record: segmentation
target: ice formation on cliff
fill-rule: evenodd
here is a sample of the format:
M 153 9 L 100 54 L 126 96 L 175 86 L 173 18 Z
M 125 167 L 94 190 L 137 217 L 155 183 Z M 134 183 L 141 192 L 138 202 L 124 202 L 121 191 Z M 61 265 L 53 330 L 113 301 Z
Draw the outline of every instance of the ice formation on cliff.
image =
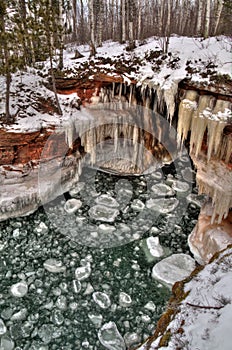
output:
M 199 192 L 207 194 L 213 199 L 214 211 L 212 218 L 212 223 L 218 214 L 218 222 L 221 222 L 222 218 L 227 216 L 229 210 L 232 205 L 232 184 L 231 171 L 226 165 L 230 160 L 232 149 L 232 141 L 230 136 L 224 134 L 224 129 L 229 123 L 229 119 L 231 111 L 231 103 L 225 100 L 217 99 L 210 95 L 199 95 L 196 91 L 190 90 L 186 90 L 179 107 L 178 132 L 179 143 L 183 143 L 187 139 L 189 131 L 191 131 L 190 140 L 190 154 L 197 168 L 197 181 L 199 188 Z M 221 159 L 225 162 L 218 163 Z M 206 149 L 206 157 L 203 155 Z M 207 141 L 206 138 L 206 131 L 207 133 Z

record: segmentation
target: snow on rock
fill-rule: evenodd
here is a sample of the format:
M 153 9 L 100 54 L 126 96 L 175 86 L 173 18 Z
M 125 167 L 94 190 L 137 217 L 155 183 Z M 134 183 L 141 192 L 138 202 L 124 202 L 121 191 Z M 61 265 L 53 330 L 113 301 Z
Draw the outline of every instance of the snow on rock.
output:
M 174 254 L 162 260 L 156 264 L 154 266 L 152 270 L 152 277 L 168 285 L 168 286 L 172 286 L 175 282 L 183 279 L 186 277 L 194 270 L 195 266 L 195 261 L 189 255 L 185 254 Z
M 82 202 L 80 200 L 74 199 L 70 199 L 68 200 L 67 200 L 64 206 L 65 211 L 69 214 L 73 214 L 74 213 L 82 206 Z
M 106 349 L 113 350 L 126 350 L 126 346 L 123 338 L 119 332 L 117 327 L 115 323 L 113 322 L 109 322 L 104 324 L 98 333 L 98 337 L 100 342 Z
M 193 274 L 191 278 L 176 287 L 173 292 L 176 299 L 172 298 L 173 306 L 169 303 L 169 308 L 165 314 L 163 320 L 168 319 L 167 315 L 172 311 L 172 315 L 166 323 L 161 334 L 156 332 L 157 337 L 152 342 L 151 340 L 137 349 L 140 350 L 153 350 L 157 349 L 161 350 L 175 350 L 179 348 L 187 349 L 214 350 L 222 349 L 227 350 L 231 350 L 231 332 L 232 310 L 232 274 L 231 270 L 232 262 L 232 246 L 217 255 L 206 265 L 199 271 Z M 159 343 L 166 337 L 166 341 L 165 347 Z M 179 293 L 181 288 L 183 293 Z M 176 307 L 178 302 L 178 310 Z

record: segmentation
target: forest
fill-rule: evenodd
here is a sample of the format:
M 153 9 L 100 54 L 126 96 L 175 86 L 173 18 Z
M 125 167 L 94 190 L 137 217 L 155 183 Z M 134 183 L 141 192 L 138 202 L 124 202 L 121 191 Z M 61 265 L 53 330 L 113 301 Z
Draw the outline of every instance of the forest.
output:
M 11 75 L 17 70 L 32 66 L 37 62 L 50 59 L 51 71 L 53 76 L 53 55 L 58 55 L 59 59 L 56 69 L 63 70 L 63 52 L 67 44 L 73 43 L 78 44 L 90 44 L 91 52 L 94 56 L 97 47 L 101 46 L 103 41 L 110 40 L 118 41 L 122 43 L 128 42 L 127 50 L 131 50 L 146 38 L 153 36 L 163 38 L 162 47 L 165 53 L 168 49 L 169 39 L 172 34 L 183 36 L 196 36 L 204 38 L 211 36 L 230 34 L 232 6 L 229 0 L 107 0 L 4 0 L 0 1 L 0 74 L 6 77 L 6 117 L 9 117 L 9 98 Z

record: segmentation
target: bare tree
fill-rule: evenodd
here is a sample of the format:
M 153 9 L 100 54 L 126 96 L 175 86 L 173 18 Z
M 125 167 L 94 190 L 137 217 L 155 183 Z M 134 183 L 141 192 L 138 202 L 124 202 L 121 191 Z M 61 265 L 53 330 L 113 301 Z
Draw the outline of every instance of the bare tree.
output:
M 122 20 L 121 18 L 122 22 L 122 40 L 120 40 L 124 43 L 126 40 L 126 0 L 121 0 L 121 14 Z
M 203 0 L 198 0 L 198 7 L 197 16 L 196 33 L 197 35 L 201 35 L 202 34 L 201 29 L 202 31 L 202 26 L 203 10 Z
M 214 30 L 213 34 L 216 35 L 217 35 L 217 32 L 219 24 L 222 11 L 223 7 L 223 5 L 224 1 L 222 0 L 218 0 L 216 1 L 215 18 Z
M 206 4 L 204 5 L 206 5 L 205 20 L 204 34 L 204 38 L 208 38 L 209 36 L 210 20 L 210 8 L 211 2 L 210 0 L 206 0 Z

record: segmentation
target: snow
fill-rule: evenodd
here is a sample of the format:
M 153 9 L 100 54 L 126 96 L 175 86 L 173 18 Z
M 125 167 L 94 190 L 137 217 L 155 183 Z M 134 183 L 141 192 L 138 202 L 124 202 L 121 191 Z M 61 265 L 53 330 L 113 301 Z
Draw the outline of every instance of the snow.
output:
M 89 64 L 89 74 L 91 69 L 93 73 L 99 71 L 114 76 L 118 75 L 116 67 L 116 60 L 124 61 L 126 66 L 128 62 L 136 62 L 136 58 L 140 60 L 139 64 L 134 63 L 133 69 L 129 69 L 127 73 L 123 73 L 122 78 L 127 85 L 131 85 L 131 79 L 136 79 L 139 85 L 143 84 L 152 87 L 156 87 L 160 103 L 163 99 L 168 107 L 169 116 L 171 121 L 174 112 L 173 108 L 178 82 L 187 76 L 186 66 L 186 62 L 191 60 L 191 64 L 195 69 L 196 73 L 192 74 L 191 78 L 193 81 L 209 83 L 208 77 L 204 78 L 200 75 L 210 61 L 217 65 L 215 69 L 219 74 L 228 74 L 231 78 L 231 39 L 223 36 L 210 38 L 205 40 L 198 38 L 179 37 L 173 35 L 170 39 L 170 43 L 169 48 L 170 56 L 161 60 L 160 68 L 154 70 L 154 61 L 148 61 L 146 57 L 152 51 L 161 51 L 160 39 L 154 37 L 147 39 L 145 44 L 137 47 L 133 52 L 126 52 L 124 44 L 108 41 L 104 43 L 102 47 L 98 48 L 96 57 L 91 59 L 91 64 Z M 22 132 L 39 130 L 45 126 L 60 126 L 70 121 L 70 116 L 76 120 L 85 120 L 91 119 L 91 115 L 85 113 L 83 108 L 81 112 L 72 106 L 78 106 L 78 97 L 76 93 L 68 95 L 63 95 L 59 94 L 59 98 L 63 115 L 62 117 L 54 112 L 41 113 L 39 106 L 39 100 L 42 98 L 46 100 L 49 99 L 55 106 L 54 94 L 46 87 L 49 62 L 38 63 L 38 68 L 29 68 L 24 72 L 18 72 L 12 74 L 11 93 L 11 112 L 15 117 L 15 124 L 8 126 L 2 123 L 2 127 L 9 129 L 14 132 Z M 74 78 L 78 76 L 78 69 L 89 60 L 89 46 L 81 46 L 69 45 L 64 53 L 64 71 L 67 77 Z M 4 97 L 0 99 L 0 115 L 4 112 L 5 79 L 0 75 L 0 95 Z M 228 118 L 229 111 L 224 112 L 216 111 L 216 118 Z M 77 60 L 73 60 L 74 52 L 76 48 L 85 56 Z M 101 57 L 111 59 L 111 63 L 101 64 Z M 170 65 L 175 61 L 173 67 Z M 56 64 L 56 58 L 53 63 Z
M 160 337 L 153 341 L 149 349 L 152 350 L 158 349 L 163 350 L 175 350 L 181 345 L 183 349 L 193 349 L 216 350 L 220 349 L 227 350 L 231 350 L 231 333 L 232 311 L 232 274 L 231 270 L 232 262 L 232 247 L 228 249 L 219 254 L 220 255 L 203 268 L 203 270 L 193 277 L 191 281 L 185 284 L 184 291 L 189 293 L 187 297 L 180 303 L 178 312 L 167 328 L 171 333 L 171 337 L 167 346 L 163 347 L 158 347 Z M 142 345 L 138 350 L 143 350 L 147 349 L 146 345 Z M 177 332 L 181 329 L 181 333 Z

